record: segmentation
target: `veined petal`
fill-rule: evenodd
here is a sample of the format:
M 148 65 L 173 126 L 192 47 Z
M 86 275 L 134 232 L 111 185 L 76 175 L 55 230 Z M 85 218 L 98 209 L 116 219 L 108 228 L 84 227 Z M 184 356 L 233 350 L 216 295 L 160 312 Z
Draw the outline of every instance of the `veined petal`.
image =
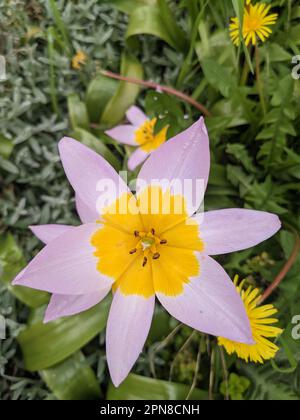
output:
M 157 296 L 161 303 L 172 316 L 189 326 L 204 333 L 216 336 L 221 335 L 232 340 L 249 344 L 253 344 L 253 339 L 249 321 L 242 300 L 230 278 L 219 264 L 211 258 L 202 254 L 199 257 L 200 269 L 200 273 L 199 277 L 192 279 L 189 283 L 184 285 L 184 289 L 183 293 L 175 297 L 171 297 L 158 293 Z
M 109 292 L 111 288 L 109 286 L 108 288 L 88 294 L 82 295 L 67 295 L 53 294 L 51 298 L 45 314 L 44 323 L 50 322 L 62 317 L 74 315 L 80 313 L 89 309 L 97 304 L 106 297 Z
M 94 232 L 99 229 L 99 225 L 95 224 L 89 224 L 76 227 L 49 243 L 28 265 L 22 275 L 17 276 L 13 283 L 15 285 L 20 285 L 59 294 L 76 295 L 86 294 L 94 292 L 99 292 L 111 285 L 113 281 L 109 278 L 101 275 L 97 269 L 98 260 L 94 255 L 95 251 L 91 243 L 91 238 Z
M 138 148 L 132 153 L 128 161 L 128 169 L 132 171 L 134 170 L 141 164 L 146 160 L 149 155 L 150 154 L 144 151 L 140 148 Z
M 125 144 L 133 146 L 137 146 L 137 144 L 135 140 L 135 133 L 137 129 L 135 126 L 131 125 L 119 125 L 105 132 L 106 134 L 115 140 L 123 144 Z
M 95 222 L 99 217 L 99 215 L 104 207 L 106 207 L 116 200 L 120 195 L 129 192 L 128 187 L 113 168 L 99 155 L 79 142 L 66 137 L 59 142 L 59 150 L 64 169 L 69 180 L 76 193 L 84 203 L 95 215 Z
M 205 244 L 205 253 L 209 255 L 215 255 L 224 254 L 249 248 L 254 246 L 274 235 L 281 228 L 281 223 L 278 216 L 270 213 L 244 209 L 227 209 L 221 210 L 211 211 L 194 216 L 199 220 L 200 226 L 200 235 Z
M 135 295 L 125 296 L 118 290 L 114 297 L 110 311 L 107 325 L 106 342 L 107 359 L 110 373 L 113 382 L 116 387 L 125 379 L 139 356 L 141 352 L 148 335 L 154 311 L 155 297 L 153 296 L 147 299 L 143 297 Z
M 164 144 L 152 153 L 148 160 L 144 164 L 139 174 L 137 187 L 141 190 L 147 184 L 160 184 L 164 190 L 172 185 L 171 190 L 175 194 L 183 194 L 187 202 L 187 206 L 190 214 L 195 213 L 201 204 L 208 181 L 210 166 L 210 161 L 209 140 L 207 131 L 203 117 L 199 121 L 186 130 Z
M 128 121 L 136 127 L 139 127 L 145 123 L 148 119 L 148 118 L 145 114 L 139 107 L 135 106 L 131 106 L 126 113 L 126 118 L 127 116 Z
M 61 225 L 49 224 L 51 225 L 45 225 L 29 226 L 30 230 L 32 231 L 34 235 L 44 243 L 47 244 L 56 239 L 61 235 L 72 230 L 72 229 L 76 228 L 75 226 Z

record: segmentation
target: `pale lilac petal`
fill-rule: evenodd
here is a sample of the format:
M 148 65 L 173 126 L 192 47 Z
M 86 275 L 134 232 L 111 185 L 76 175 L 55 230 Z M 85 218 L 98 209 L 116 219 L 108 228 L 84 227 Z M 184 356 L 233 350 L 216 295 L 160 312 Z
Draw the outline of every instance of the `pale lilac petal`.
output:
M 53 294 L 50 301 L 45 314 L 44 323 L 50 322 L 62 317 L 74 315 L 80 313 L 89 309 L 97 304 L 106 297 L 110 290 L 110 287 L 101 291 L 97 291 L 90 294 L 80 295 L 65 295 Z
M 44 247 L 42 251 L 30 262 L 21 276 L 19 275 L 12 284 L 25 286 L 52 293 L 72 295 L 78 295 L 99 292 L 108 287 L 112 284 L 112 280 L 100 274 L 97 268 L 98 259 L 94 255 L 95 250 L 91 243 L 91 237 L 96 230 L 99 229 L 99 225 L 93 224 L 76 227 L 54 240 Z
M 97 220 L 104 207 L 106 207 L 111 204 L 121 195 L 129 191 L 127 186 L 114 169 L 99 155 L 79 142 L 65 137 L 59 142 L 59 149 L 62 162 L 67 176 L 76 193 L 84 203 L 94 214 L 94 220 Z
M 137 129 L 135 126 L 131 125 L 119 125 L 112 129 L 106 131 L 105 133 L 112 138 L 117 141 L 123 144 L 125 144 L 133 146 L 137 146 L 137 144 L 135 140 L 136 136 L 135 133 Z
M 187 206 L 190 215 L 196 212 L 203 200 L 204 194 L 208 181 L 210 165 L 209 139 L 203 117 L 201 119 L 189 128 L 164 144 L 152 153 L 143 166 L 140 172 L 137 187 L 140 191 L 144 186 L 145 182 L 148 184 L 155 184 L 160 183 L 165 190 L 168 186 L 165 181 L 172 185 L 171 192 L 183 194 L 187 201 Z
M 138 148 L 132 153 L 128 161 L 128 169 L 132 171 L 134 170 L 141 164 L 146 160 L 149 155 L 150 154 L 144 151 L 140 148 Z
M 145 123 L 148 119 L 148 118 L 145 114 L 139 107 L 135 106 L 131 106 L 126 113 L 126 118 L 127 116 L 128 121 L 136 127 L 139 127 Z
M 78 214 L 80 219 L 83 224 L 94 223 L 99 219 L 99 214 L 96 214 L 95 211 L 85 204 L 85 202 L 76 194 L 75 200 L 77 213 Z
M 200 274 L 198 278 L 192 279 L 190 283 L 186 284 L 183 293 L 176 297 L 168 297 L 160 293 L 157 295 L 161 303 L 172 316 L 194 329 L 198 330 L 204 333 L 216 336 L 221 336 L 239 342 L 253 344 L 253 340 L 249 320 L 246 314 L 243 302 L 232 281 L 220 265 L 210 257 L 203 254 L 199 256 L 200 268 Z
M 110 311 L 107 325 L 106 340 L 107 358 L 110 374 L 114 385 L 118 386 L 127 376 L 140 354 L 147 338 L 151 323 L 154 310 L 155 298 L 154 296 L 148 299 L 141 296 L 133 295 L 125 296 L 118 290 L 114 297 Z
M 281 228 L 281 223 L 278 216 L 270 213 L 244 209 L 226 209 L 224 210 L 211 211 L 195 216 L 199 220 L 200 230 L 200 235 L 205 244 L 205 253 L 209 255 L 215 255 L 224 254 L 249 248 L 258 244 L 274 235 Z
M 45 225 L 29 226 L 30 230 L 32 231 L 34 235 L 44 243 L 47 244 L 56 239 L 61 235 L 75 228 L 75 226 L 62 225 L 58 225 L 53 224 L 49 225 Z

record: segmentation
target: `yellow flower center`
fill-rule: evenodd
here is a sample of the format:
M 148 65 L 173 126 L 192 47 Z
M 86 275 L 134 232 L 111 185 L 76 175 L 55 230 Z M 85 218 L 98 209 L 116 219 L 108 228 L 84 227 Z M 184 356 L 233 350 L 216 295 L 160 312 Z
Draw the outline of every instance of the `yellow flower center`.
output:
M 153 120 L 148 120 L 141 126 L 136 130 L 135 135 L 135 139 L 136 143 L 140 145 L 142 149 L 146 152 L 150 152 L 154 150 L 160 146 L 165 142 L 167 137 L 167 133 L 169 126 L 165 126 L 162 130 L 155 134 L 155 127 L 157 123 L 157 118 L 151 119 Z
M 149 258 L 156 260 L 160 258 L 159 245 L 167 245 L 167 240 L 161 238 L 155 234 L 155 230 L 153 227 L 149 233 L 135 231 L 134 236 L 139 239 L 137 246 L 130 251 L 130 255 L 137 253 L 140 249 L 143 253 L 143 268 L 147 263 Z
M 247 46 L 251 43 L 255 46 L 259 38 L 263 43 L 269 37 L 272 32 L 270 26 L 275 24 L 277 20 L 278 16 L 276 13 L 270 15 L 269 13 L 271 6 L 263 3 L 258 3 L 254 5 L 248 3 L 244 11 L 243 30 L 243 37 Z M 239 20 L 236 16 L 235 18 L 233 18 L 230 26 L 231 38 L 235 45 L 239 45 L 240 41 L 240 24 Z
M 199 275 L 200 267 L 196 252 L 203 251 L 204 245 L 199 236 L 199 225 L 187 216 L 185 199 L 179 195 L 172 195 L 169 191 L 163 192 L 161 188 L 152 186 L 147 188 L 140 193 L 136 199 L 129 194 L 122 195 L 113 205 L 108 207 L 100 220 L 101 226 L 91 238 L 91 242 L 95 250 L 95 255 L 98 259 L 97 267 L 99 272 L 114 279 L 114 290 L 119 288 L 124 295 L 140 295 L 146 297 L 152 296 L 155 292 L 164 294 L 168 296 L 175 296 L 182 293 L 185 284 L 189 283 L 191 278 Z

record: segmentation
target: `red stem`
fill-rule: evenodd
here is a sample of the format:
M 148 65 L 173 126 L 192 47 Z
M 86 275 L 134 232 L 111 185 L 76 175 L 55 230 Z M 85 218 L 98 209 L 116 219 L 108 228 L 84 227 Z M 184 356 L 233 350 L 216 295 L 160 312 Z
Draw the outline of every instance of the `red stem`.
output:
M 190 104 L 200 111 L 203 114 L 208 117 L 212 116 L 211 115 L 210 111 L 202 104 L 198 102 L 191 97 L 173 88 L 161 85 L 154 82 L 122 76 L 118 74 L 114 73 L 110 71 L 105 71 L 103 70 L 99 72 L 104 76 L 123 81 L 130 83 L 139 85 L 157 90 L 157 89 L 177 97 Z
M 300 251 L 300 238 L 298 232 L 292 228 L 291 228 L 294 234 L 295 238 L 295 242 L 293 250 L 288 260 L 282 268 L 281 270 L 272 283 L 266 290 L 263 295 L 259 303 L 263 303 L 266 299 L 268 299 L 275 289 L 277 289 L 280 284 L 285 277 L 291 269 L 296 261 Z

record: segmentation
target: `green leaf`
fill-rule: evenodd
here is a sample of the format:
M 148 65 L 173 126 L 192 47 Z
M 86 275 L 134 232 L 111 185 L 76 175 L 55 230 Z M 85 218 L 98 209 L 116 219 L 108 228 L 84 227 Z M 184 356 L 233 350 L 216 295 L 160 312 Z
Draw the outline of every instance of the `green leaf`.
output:
M 98 123 L 101 119 L 102 114 L 105 108 L 108 103 L 112 98 L 116 91 L 119 83 L 115 80 L 109 78 L 102 75 L 98 75 L 91 81 L 88 87 L 86 95 L 86 105 L 91 122 Z
M 190 387 L 186 385 L 154 379 L 149 378 L 132 374 L 130 374 L 124 382 L 116 389 L 110 382 L 106 398 L 108 400 L 166 400 L 164 401 L 173 400 L 185 400 L 190 390 Z M 199 389 L 195 389 L 190 399 L 197 400 L 208 400 L 208 393 Z
M 289 363 L 289 367 L 280 367 L 275 360 L 271 360 L 271 363 L 274 370 L 280 373 L 285 373 L 285 374 L 289 373 L 293 373 L 297 369 L 298 363 L 293 354 L 292 350 L 290 349 L 288 341 L 285 340 L 283 336 L 282 335 L 279 339 L 280 347 L 284 350 L 286 359 Z
M 45 324 L 41 321 L 29 326 L 19 334 L 18 341 L 22 350 L 24 358 L 25 368 L 31 371 L 38 371 L 52 366 L 62 361 L 80 349 L 91 340 L 105 328 L 106 323 L 112 296 L 108 296 L 104 301 L 89 310 L 74 316 L 64 318 Z
M 229 97 L 232 91 L 236 86 L 236 80 L 234 76 L 230 70 L 217 62 L 215 59 L 208 58 L 204 58 L 201 63 L 204 74 L 209 84 L 215 89 L 219 90 L 224 97 Z
M 17 175 L 19 172 L 19 170 L 16 165 L 0 156 L 0 168 L 5 171 L 14 175 Z
M 101 393 L 97 378 L 81 352 L 77 352 L 62 362 L 58 364 L 40 372 L 42 378 L 56 397 L 60 400 L 94 400 L 99 399 Z
M 28 306 L 32 308 L 35 308 L 48 302 L 49 296 L 47 293 L 20 286 L 12 286 L 11 282 L 22 269 L 26 266 L 26 262 L 21 250 L 18 246 L 13 236 L 10 234 L 5 235 L 0 238 L 0 279 L 6 286 L 9 291 L 21 301 Z
M 186 44 L 181 30 L 172 16 L 167 6 L 164 2 L 160 2 L 160 6 L 156 5 L 149 6 L 135 7 L 130 15 L 129 23 L 126 34 L 126 39 L 127 41 L 132 37 L 145 34 L 155 36 L 163 40 L 176 50 L 183 51 L 186 49 Z
M 56 80 L 55 61 L 55 49 L 54 44 L 55 34 L 55 30 L 52 26 L 47 29 L 47 46 L 49 65 L 49 83 L 50 93 L 52 108 L 54 113 L 59 114 L 59 108 L 57 96 Z
M 89 132 L 81 128 L 77 127 L 72 133 L 72 137 L 86 145 L 94 150 L 98 153 L 113 166 L 117 170 L 121 169 L 120 163 L 118 159 L 114 154 L 103 142 L 100 138 L 98 138 Z
M 76 94 L 70 94 L 68 97 L 68 106 L 69 116 L 71 124 L 72 129 L 74 130 L 77 128 L 89 129 L 89 120 L 87 111 L 85 103 L 81 101 L 78 95 Z
M 130 14 L 135 10 L 135 8 L 146 5 L 155 5 L 157 1 L 158 0 L 104 0 L 119 9 L 121 11 L 125 13 Z
M 69 37 L 68 31 L 64 22 L 62 18 L 61 13 L 59 9 L 55 0 L 49 0 L 49 3 L 50 7 L 53 17 L 54 21 L 62 39 L 63 43 L 63 45 L 68 53 L 68 54 L 72 54 L 72 47 L 70 42 Z
M 101 120 L 101 124 L 109 126 L 113 126 L 119 123 L 124 117 L 126 112 L 130 106 L 134 104 L 138 95 L 140 91 L 140 87 L 134 84 L 122 81 L 120 82 L 117 90 L 107 105 L 102 115 Z M 143 79 L 143 69 L 141 65 L 137 59 L 132 56 L 128 54 L 124 54 L 122 58 L 121 72 L 122 76 L 138 79 Z
M 166 0 L 114 0 L 109 2 L 121 11 L 130 15 L 128 29 L 126 35 L 126 39 L 129 40 L 133 36 L 146 34 L 155 36 L 165 41 L 176 50 L 185 51 L 188 47 L 187 41 L 184 33 L 177 23 L 172 13 Z
M 0 156 L 5 159 L 9 159 L 9 158 L 14 147 L 14 146 L 11 140 L 8 139 L 1 134 L 0 135 Z

